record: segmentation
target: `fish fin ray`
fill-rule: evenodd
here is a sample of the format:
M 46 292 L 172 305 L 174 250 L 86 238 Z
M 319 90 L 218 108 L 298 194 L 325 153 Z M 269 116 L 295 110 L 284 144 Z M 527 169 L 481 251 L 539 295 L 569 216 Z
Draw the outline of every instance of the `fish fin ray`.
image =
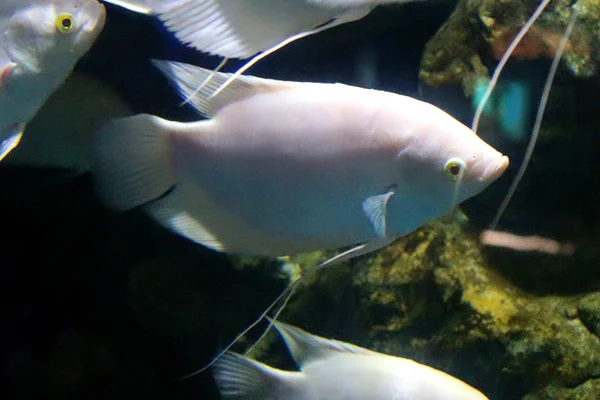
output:
M 100 128 L 94 135 L 91 167 L 94 178 L 97 193 L 107 205 L 120 210 L 127 210 L 144 204 L 158 198 L 171 189 L 175 182 L 169 159 L 170 154 L 170 144 L 168 132 L 168 124 L 175 124 L 158 117 L 146 114 L 112 120 Z
M 228 246 L 223 244 L 199 221 L 186 211 L 182 198 L 181 188 L 175 187 L 169 194 L 143 207 L 147 213 L 158 222 L 170 230 L 187 238 L 193 241 L 218 251 L 225 251 L 229 250 Z
M 301 369 L 305 365 L 312 361 L 325 358 L 335 352 L 348 352 L 364 354 L 374 354 L 369 350 L 344 342 L 331 339 L 327 339 L 314 335 L 308 333 L 298 328 L 277 321 L 278 316 L 282 310 L 283 306 L 275 315 L 273 319 L 267 318 L 269 321 L 269 326 L 274 325 L 283 338 L 294 359 Z M 382 237 L 354 247 L 327 260 L 308 272 L 311 275 L 322 269 L 377 250 L 382 248 L 390 244 L 399 237 Z M 289 293 L 284 304 L 285 305 L 297 285 L 307 277 L 303 275 L 289 287 Z
M 249 354 L 262 340 L 267 334 L 287 305 L 299 285 L 303 283 L 305 279 L 322 269 L 357 256 L 366 254 L 370 252 L 386 246 L 396 240 L 397 236 L 388 238 L 378 238 L 370 242 L 365 243 L 350 249 L 331 258 L 320 264 L 292 282 L 263 312 L 254 322 L 247 327 L 239 334 L 209 363 L 200 369 L 184 376 L 182 379 L 186 379 L 199 373 L 214 365 L 221 357 L 247 333 L 259 323 L 263 318 L 267 318 L 269 323 L 268 326 L 254 344 L 247 349 L 246 354 Z M 298 365 L 302 365 L 304 361 L 303 353 L 299 351 L 292 351 L 294 359 Z M 283 304 L 279 307 L 271 319 L 266 315 L 283 299 Z M 367 349 L 358 348 L 367 352 Z
M 300 32 L 312 29 L 336 17 L 347 9 L 339 7 L 326 7 L 295 1 L 267 0 L 179 0 L 164 0 L 156 4 L 154 11 L 169 29 L 182 42 L 203 52 L 228 58 L 247 58 L 265 50 Z
M 233 352 L 226 352 L 213 364 L 214 378 L 222 397 L 229 399 L 260 400 L 280 398 L 286 398 L 277 395 L 286 392 L 285 388 L 286 382 L 292 374 L 297 375 L 300 373 L 295 373 L 277 370 L 259 362 Z
M 218 95 L 226 87 L 248 69 L 263 58 L 269 55 L 291 43 L 297 40 L 323 31 L 343 23 L 354 21 L 363 17 L 370 12 L 371 8 L 367 7 L 367 8 L 362 7 L 358 9 L 351 9 L 333 20 L 317 28 L 300 32 L 284 40 L 254 56 L 252 59 L 247 62 L 234 73 L 222 84 L 214 91 L 211 97 Z
M 214 91 L 224 83 L 233 74 L 217 72 L 184 63 L 159 60 L 152 60 L 153 65 L 161 71 L 177 89 L 182 97 L 188 100 L 200 114 L 206 117 L 211 117 L 217 114 L 220 109 L 231 103 L 242 100 L 258 93 L 289 89 L 299 87 L 297 82 L 280 81 L 249 76 L 240 76 L 217 96 L 211 97 Z
M 144 211 L 159 223 L 168 229 L 197 243 L 201 244 L 217 251 L 228 252 L 243 255 L 257 255 L 256 250 L 265 240 L 264 235 L 260 232 L 246 225 L 209 195 L 195 182 L 189 182 L 183 178 L 167 194 L 156 200 L 144 205 Z
M 16 124 L 15 128 L 8 138 L 4 139 L 5 140 L 0 141 L 0 162 L 13 150 L 18 146 L 22 138 L 24 129 L 25 129 L 25 124 Z
M 373 355 L 373 351 L 348 343 L 332 339 L 327 339 L 307 332 L 297 327 L 278 321 L 273 321 L 269 318 L 277 330 L 284 340 L 292 356 L 300 368 L 313 361 L 324 359 L 334 354 L 342 352 L 345 353 L 351 353 L 367 355 Z
M 380 237 L 386 237 L 386 216 L 387 204 L 391 196 L 396 193 L 390 190 L 389 192 L 379 195 L 372 196 L 365 199 L 362 205 L 363 210 L 373 225 L 376 233 Z

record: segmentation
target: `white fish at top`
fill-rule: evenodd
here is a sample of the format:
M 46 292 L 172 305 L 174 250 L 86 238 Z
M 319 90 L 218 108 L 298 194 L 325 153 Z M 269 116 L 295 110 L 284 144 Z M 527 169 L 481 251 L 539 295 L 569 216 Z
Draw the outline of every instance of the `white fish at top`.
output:
M 105 21 L 105 7 L 95 0 L 3 0 L 0 4 L 0 161 L 18 145 L 26 125 L 35 115 L 47 99 L 68 76 L 79 59 L 88 51 L 103 28 Z
M 217 73 L 193 100 L 193 104 L 208 120 L 182 124 L 146 114 L 110 121 L 95 135 L 92 168 L 99 194 L 108 205 L 120 211 L 141 207 L 158 222 L 175 232 L 215 250 L 248 255 L 280 256 L 360 244 L 343 255 L 348 258 L 378 249 L 413 231 L 432 219 L 445 214 L 456 204 L 480 192 L 503 173 L 509 162 L 507 158 L 476 136 L 471 130 L 437 107 L 407 96 L 339 84 L 289 82 L 241 76 L 216 97 L 210 96 L 214 87 L 227 79 L 229 74 Z M 154 61 L 156 65 L 176 83 L 184 96 L 190 92 L 213 71 L 181 63 Z
M 214 90 L 214 96 L 258 61 L 294 41 L 336 26 L 361 19 L 367 15 L 378 5 L 410 2 L 414 0 L 229 0 L 105 0 L 134 11 L 158 16 L 169 30 L 182 42 L 206 53 L 223 57 L 223 62 L 217 67 L 217 71 L 222 68 L 227 59 L 235 58 L 244 59 L 252 57 L 227 80 Z M 198 92 L 206 82 L 202 82 L 193 93 Z
M 104 0 L 140 13 L 157 15 L 172 32 L 183 42 L 201 51 L 227 58 L 249 58 L 255 54 L 272 48 L 287 39 L 303 32 L 307 32 L 324 25 L 330 27 L 359 19 L 365 16 L 379 4 L 406 3 L 414 0 L 233 0 Z
M 414 400 L 488 400 L 484 394 L 460 380 L 444 372 L 408 359 L 375 352 L 355 345 L 310 334 L 296 327 L 275 321 L 274 325 L 282 337 L 300 370 L 296 372 L 280 370 L 232 352 L 225 353 L 214 365 L 214 377 L 223 399 L 282 400 L 313 400 L 317 399 L 336 400 Z

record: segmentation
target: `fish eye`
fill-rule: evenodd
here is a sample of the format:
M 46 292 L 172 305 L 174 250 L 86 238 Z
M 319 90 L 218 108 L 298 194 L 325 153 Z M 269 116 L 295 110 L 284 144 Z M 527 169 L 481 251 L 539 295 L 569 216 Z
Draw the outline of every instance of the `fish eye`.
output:
M 74 19 L 72 15 L 68 13 L 62 13 L 57 17 L 56 21 L 56 25 L 58 30 L 62 33 L 69 33 L 73 30 L 74 26 Z
M 445 163 L 444 169 L 445 173 L 453 180 L 457 180 L 460 175 L 466 170 L 466 164 L 462 159 L 458 158 L 452 158 Z

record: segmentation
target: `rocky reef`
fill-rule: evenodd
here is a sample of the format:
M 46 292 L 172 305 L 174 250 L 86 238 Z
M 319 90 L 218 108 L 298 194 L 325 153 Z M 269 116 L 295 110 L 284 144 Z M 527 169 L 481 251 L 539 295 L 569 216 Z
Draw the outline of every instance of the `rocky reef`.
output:
M 547 61 L 553 56 L 572 9 L 578 9 L 579 18 L 554 87 L 534 159 L 502 223 L 502 229 L 544 235 L 576 243 L 574 254 L 523 253 L 481 246 L 479 236 L 484 220 L 503 193 L 515 169 L 452 215 L 429 224 L 380 251 L 321 271 L 308 279 L 295 294 L 280 318 L 318 335 L 347 341 L 382 352 L 410 358 L 450 373 L 483 391 L 491 400 L 600 399 L 600 252 L 597 245 L 600 234 L 600 193 L 596 176 L 600 176 L 597 105 L 600 2 L 594 0 L 564 1 L 553 1 L 514 55 L 516 62 Z M 323 252 L 282 259 L 240 258 L 214 252 L 166 231 L 141 212 L 116 213 L 108 211 L 94 196 L 90 176 L 73 179 L 70 173 L 3 167 L 0 171 L 2 185 L 3 233 L 0 288 L 6 298 L 0 306 L 3 318 L 2 398 L 82 398 L 219 399 L 209 370 L 184 380 L 178 379 L 202 367 L 247 326 L 251 324 L 288 283 L 336 252 Z M 380 55 L 379 76 L 383 89 L 410 94 L 416 92 L 416 76 L 423 44 L 436 28 L 428 2 L 415 2 L 402 6 L 378 9 L 360 25 L 349 24 L 298 43 L 259 66 L 257 75 L 291 79 L 354 82 L 353 50 L 359 45 Z M 486 78 L 514 35 L 532 13 L 539 0 L 460 0 L 452 15 L 425 48 L 420 71 L 421 83 L 434 88 L 454 84 L 469 96 L 477 79 Z M 148 58 L 175 58 L 192 52 L 166 43 L 161 53 L 149 39 L 144 53 L 128 61 L 130 46 L 123 37 L 142 44 L 153 23 L 138 33 L 140 21 L 131 22 L 126 15 L 113 14 L 113 22 L 121 18 L 125 31 L 117 30 L 99 42 L 100 53 L 83 65 L 85 72 L 101 75 L 125 97 L 133 112 L 156 112 L 174 118 L 198 118 L 177 105 L 181 100 L 167 87 L 147 85 L 155 72 L 148 66 L 146 79 L 137 76 Z M 250 355 L 276 366 L 293 368 L 277 335 L 270 333 Z M 233 347 L 241 353 L 262 333 L 256 328 Z M 502 149 L 517 166 L 521 152 Z M 121 47 L 115 59 L 107 57 L 117 43 Z M 530 75 L 546 76 L 535 65 Z
M 446 371 L 481 389 L 491 399 L 593 399 L 600 395 L 597 377 L 600 371 L 600 292 L 592 292 L 586 295 L 545 293 L 513 282 L 490 262 L 489 252 L 481 248 L 478 238 L 470 231 L 468 222 L 463 213 L 456 213 L 454 218 L 434 222 L 376 254 L 322 271 L 298 293 L 284 313 L 283 318 L 320 334 L 338 338 L 380 351 L 408 357 Z M 565 259 L 550 260 L 546 255 L 546 263 L 535 265 L 521 264 L 520 269 L 534 269 L 538 279 L 561 280 L 544 272 L 558 269 Z M 578 272 L 588 277 L 600 274 L 590 269 Z
M 518 32 L 541 2 L 536 0 L 517 1 L 493 0 L 460 0 L 451 16 L 426 46 L 421 65 L 420 78 L 424 84 L 435 87 L 456 83 L 460 84 L 469 97 L 472 93 L 477 79 L 489 77 L 488 66 L 495 60 L 500 59 Z M 595 0 L 580 0 L 572 6 L 570 1 L 559 0 L 550 2 L 545 11 L 514 51 L 512 59 L 529 60 L 553 57 L 571 14 L 575 9 L 578 13 L 578 19 L 563 56 L 569 69 L 578 77 L 590 77 L 596 73 L 600 56 L 597 51 L 600 40 L 597 25 L 600 9 L 600 3 Z

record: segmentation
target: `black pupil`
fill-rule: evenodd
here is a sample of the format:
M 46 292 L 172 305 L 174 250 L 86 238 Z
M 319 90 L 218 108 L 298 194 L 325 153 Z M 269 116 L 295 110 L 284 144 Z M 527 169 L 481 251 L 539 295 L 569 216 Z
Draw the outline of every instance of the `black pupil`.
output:
M 71 28 L 72 24 L 71 20 L 68 18 L 66 18 L 62 20 L 62 26 L 65 28 Z
M 458 175 L 460 171 L 460 167 L 457 165 L 452 165 L 450 168 L 450 173 L 455 176 L 457 176 Z

